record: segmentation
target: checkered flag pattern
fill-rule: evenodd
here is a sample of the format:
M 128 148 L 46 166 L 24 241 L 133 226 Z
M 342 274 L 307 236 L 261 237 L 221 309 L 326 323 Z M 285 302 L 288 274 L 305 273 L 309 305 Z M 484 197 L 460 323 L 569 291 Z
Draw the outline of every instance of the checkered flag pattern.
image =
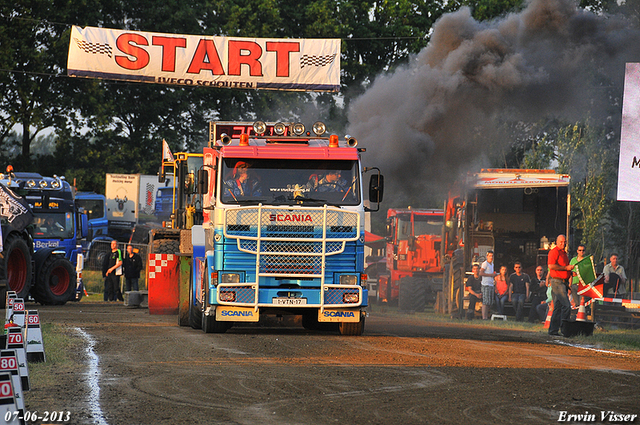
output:
M 93 43 L 75 38 L 74 39 L 77 45 L 80 49 L 87 53 L 98 54 L 106 54 L 110 59 L 112 56 L 112 47 L 108 44 Z
M 170 263 L 174 261 L 174 254 L 151 254 L 149 260 L 149 278 L 153 280 L 156 276 L 156 273 L 161 273 L 163 267 L 167 267 Z
M 337 54 L 333 53 L 335 54 L 322 56 L 314 55 L 302 55 L 300 59 L 300 67 L 303 68 L 306 66 L 313 66 L 320 67 L 325 66 L 330 64 L 334 61 Z

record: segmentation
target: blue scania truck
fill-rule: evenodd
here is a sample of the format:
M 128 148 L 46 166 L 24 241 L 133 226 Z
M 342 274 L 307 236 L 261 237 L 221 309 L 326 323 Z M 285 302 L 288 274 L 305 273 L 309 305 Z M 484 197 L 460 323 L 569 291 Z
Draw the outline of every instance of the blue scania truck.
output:
M 77 288 L 77 270 L 78 254 L 82 253 L 80 240 L 87 235 L 87 216 L 78 209 L 75 203 L 75 191 L 63 177 L 45 177 L 37 173 L 15 172 L 11 168 L 5 173 L 0 173 L 0 182 L 25 200 L 33 216 L 33 220 L 30 226 L 33 250 L 33 261 L 35 266 L 33 276 L 29 276 L 15 288 L 11 287 L 6 289 L 16 291 L 19 298 L 25 298 L 30 294 L 40 304 L 58 305 L 77 299 L 77 289 L 82 294 L 81 288 Z
M 309 329 L 335 329 L 344 335 L 361 335 L 364 329 L 367 301 L 366 276 L 364 272 L 364 240 L 365 204 L 362 180 L 367 169 L 362 168 L 360 158 L 362 151 L 353 137 L 342 141 L 335 135 L 327 136 L 324 124 L 316 122 L 310 132 L 300 123 L 275 123 L 211 122 L 209 147 L 203 151 L 203 166 L 197 176 L 198 192 L 202 194 L 202 224 L 191 227 L 193 248 L 191 283 L 189 291 L 189 324 L 208 333 L 223 333 L 236 322 L 256 322 L 264 315 L 297 315 L 302 317 L 302 325 Z M 368 201 L 377 204 L 382 200 L 383 178 L 379 171 L 371 176 Z

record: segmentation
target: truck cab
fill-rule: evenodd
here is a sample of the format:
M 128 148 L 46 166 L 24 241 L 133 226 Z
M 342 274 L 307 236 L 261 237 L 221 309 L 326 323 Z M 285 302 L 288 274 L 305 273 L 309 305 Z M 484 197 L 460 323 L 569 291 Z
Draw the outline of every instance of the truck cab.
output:
M 335 326 L 342 334 L 359 335 L 363 332 L 367 301 L 366 278 L 364 274 L 364 203 L 360 154 L 365 150 L 356 148 L 357 140 L 350 138 L 341 143 L 336 135 L 326 137 L 323 123 L 314 123 L 314 133 L 306 132 L 300 123 L 239 123 L 213 122 L 211 129 L 210 147 L 204 149 L 204 168 L 209 176 L 200 179 L 203 189 L 203 223 L 201 227 L 203 246 L 193 246 L 195 271 L 190 292 L 189 321 L 191 326 L 210 332 L 224 332 L 236 321 L 258 321 L 262 314 L 286 314 L 301 315 L 303 325 L 311 330 Z M 378 174 L 371 184 L 370 197 L 375 203 L 381 200 L 382 177 Z

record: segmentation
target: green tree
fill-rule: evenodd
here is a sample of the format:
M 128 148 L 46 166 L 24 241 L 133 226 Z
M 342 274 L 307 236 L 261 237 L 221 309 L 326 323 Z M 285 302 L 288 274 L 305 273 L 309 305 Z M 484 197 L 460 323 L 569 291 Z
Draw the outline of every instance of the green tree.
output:
M 596 261 L 601 260 L 609 248 L 608 243 L 611 220 L 610 213 L 613 201 L 612 195 L 615 188 L 618 151 L 615 141 L 607 138 L 604 130 L 588 122 L 565 126 L 558 134 L 557 150 L 558 160 L 558 172 L 571 175 L 571 188 L 572 216 L 573 224 L 578 231 L 578 238 L 580 242 L 584 243 L 588 251 L 593 254 Z

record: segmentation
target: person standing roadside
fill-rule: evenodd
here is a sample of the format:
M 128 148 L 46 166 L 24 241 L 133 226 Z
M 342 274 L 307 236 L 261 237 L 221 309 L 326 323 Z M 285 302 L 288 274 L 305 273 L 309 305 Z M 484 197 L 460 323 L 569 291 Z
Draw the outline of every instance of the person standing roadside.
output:
M 571 287 L 571 299 L 575 307 L 580 305 L 581 298 L 578 294 L 578 290 L 579 278 L 577 273 L 573 272 L 572 275 L 573 275 Z M 570 260 L 570 265 L 576 265 L 577 263 L 585 258 L 585 245 L 579 245 L 576 252 L 576 256 Z
M 465 285 L 466 289 L 469 293 L 469 304 L 467 314 L 467 320 L 472 320 L 475 315 L 475 310 L 477 302 L 481 301 L 482 297 L 482 289 L 481 278 L 479 275 L 479 267 L 476 263 L 472 267 L 472 275 L 468 277 Z
M 563 235 L 559 235 L 556 240 L 556 245 L 549 253 L 548 258 L 549 274 L 552 291 L 553 311 L 548 332 L 551 335 L 560 335 L 559 331 L 561 326 L 562 320 L 569 320 L 571 313 L 571 304 L 568 297 L 569 280 L 572 276 L 571 272 L 575 266 L 569 264 L 569 259 L 565 249 L 566 243 L 566 237 Z
M 524 301 L 529 298 L 530 288 L 530 278 L 528 274 L 522 272 L 522 266 L 520 262 L 515 262 L 514 267 L 514 273 L 509 276 L 509 300 L 512 304 L 515 311 L 516 321 L 523 321 L 524 317 Z
M 125 291 L 138 291 L 139 289 L 138 283 L 140 276 L 140 272 L 142 268 L 142 260 L 139 254 L 135 253 L 132 245 L 127 245 L 127 252 L 123 260 L 124 273 L 125 279 Z
M 538 321 L 537 306 L 544 302 L 547 298 L 547 290 L 546 277 L 544 273 L 544 268 L 540 265 L 536 267 L 535 274 L 531 281 L 530 290 L 530 301 L 531 305 L 528 318 L 530 323 L 534 323 Z
M 482 263 L 479 275 L 482 277 L 482 316 L 483 320 L 489 320 L 489 312 L 495 298 L 494 279 L 497 275 L 494 271 L 494 266 L 493 261 L 494 255 L 493 251 L 488 251 L 486 255 L 486 260 Z
M 617 254 L 613 253 L 610 258 L 610 263 L 604 266 L 603 273 L 605 277 L 605 297 L 610 290 L 614 298 L 626 294 L 626 282 L 627 278 L 623 267 L 618 264 L 618 258 Z
M 507 266 L 501 266 L 500 268 L 499 275 L 495 277 L 495 300 L 497 309 L 499 315 L 504 315 L 504 309 L 505 303 L 508 298 L 508 293 L 509 287 L 507 273 Z
M 104 301 L 116 301 L 118 297 L 118 291 L 119 291 L 122 261 L 122 253 L 117 247 L 117 240 L 111 240 L 111 253 L 104 258 L 102 271 L 104 279 Z

